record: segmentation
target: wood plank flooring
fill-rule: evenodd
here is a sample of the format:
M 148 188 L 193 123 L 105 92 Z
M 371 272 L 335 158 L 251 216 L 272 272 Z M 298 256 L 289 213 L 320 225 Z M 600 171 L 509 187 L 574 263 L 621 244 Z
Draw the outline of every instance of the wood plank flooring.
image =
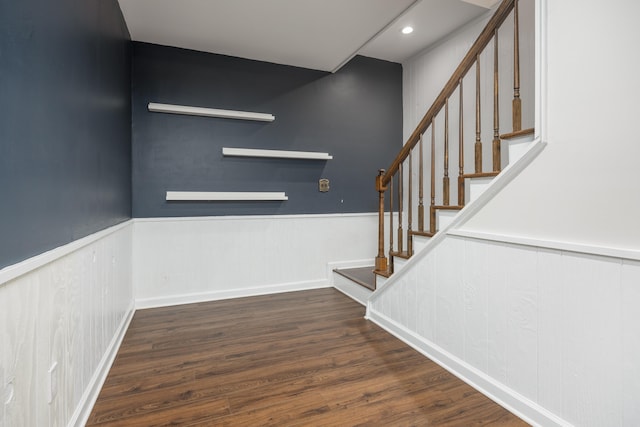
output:
M 519 426 L 527 424 L 375 325 L 363 318 L 364 308 L 332 288 L 145 310 L 136 313 L 91 415 L 87 425 L 140 426 L 172 425 L 197 426 L 466 426 L 472 425 Z

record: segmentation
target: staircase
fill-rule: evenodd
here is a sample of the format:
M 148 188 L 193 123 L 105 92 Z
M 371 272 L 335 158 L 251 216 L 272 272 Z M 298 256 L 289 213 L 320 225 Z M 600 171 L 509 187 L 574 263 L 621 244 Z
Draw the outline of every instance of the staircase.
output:
M 336 287 L 363 303 L 374 290 L 382 286 L 395 273 L 402 269 L 409 259 L 429 244 L 431 238 L 447 229 L 463 209 L 479 197 L 491 184 L 507 164 L 515 162 L 526 153 L 534 138 L 534 128 L 522 128 L 522 101 L 520 97 L 520 61 L 518 0 L 503 0 L 388 169 L 379 171 L 376 181 L 379 200 L 378 250 L 374 265 L 364 269 L 349 269 L 336 271 L 334 283 Z M 513 93 L 508 94 L 511 113 L 507 133 L 502 133 L 500 121 L 500 102 L 505 103 L 505 95 L 500 93 L 501 82 L 506 78 L 513 81 Z M 505 59 L 499 48 L 499 38 L 507 33 L 513 38 L 513 51 L 508 59 L 512 63 L 511 76 L 501 72 L 501 64 Z M 483 113 L 480 107 L 487 102 L 492 106 L 492 140 L 485 151 L 482 138 Z M 491 61 L 493 65 L 491 88 L 481 82 L 481 61 Z M 450 157 L 457 158 L 457 182 L 452 183 L 450 176 Z M 490 168 L 485 165 L 483 154 L 486 150 L 491 152 Z M 370 277 L 370 283 L 363 283 L 362 277 Z M 429 189 L 429 198 L 425 201 L 425 188 Z M 471 169 L 465 164 L 465 160 L 473 163 Z M 470 133 L 474 134 L 472 138 L 464 137 Z

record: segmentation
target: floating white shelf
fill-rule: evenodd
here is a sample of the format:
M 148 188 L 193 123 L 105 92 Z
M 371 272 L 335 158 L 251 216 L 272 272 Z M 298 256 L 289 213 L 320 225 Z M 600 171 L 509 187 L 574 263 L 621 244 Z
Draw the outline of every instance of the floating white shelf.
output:
M 176 114 L 192 115 L 209 117 L 213 117 L 235 119 L 260 121 L 271 122 L 275 120 L 275 116 L 271 114 L 230 110 L 217 109 L 167 104 L 157 103 L 148 103 L 148 110 L 152 112 L 158 112 Z
M 177 191 L 166 191 L 166 201 L 281 201 L 288 200 L 288 196 L 283 192 L 199 192 Z
M 326 160 L 334 159 L 333 157 L 327 153 L 315 152 L 291 151 L 275 150 L 253 149 L 222 147 L 222 152 L 224 156 L 256 157 L 267 158 L 282 158 L 303 159 Z

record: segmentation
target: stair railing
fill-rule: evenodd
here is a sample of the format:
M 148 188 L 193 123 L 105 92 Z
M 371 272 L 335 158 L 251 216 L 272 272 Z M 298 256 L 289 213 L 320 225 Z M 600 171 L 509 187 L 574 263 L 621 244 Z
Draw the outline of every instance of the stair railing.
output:
M 375 272 L 386 277 L 393 273 L 393 257 L 409 258 L 413 253 L 413 235 L 431 237 L 437 232 L 436 215 L 437 210 L 460 210 L 465 204 L 465 178 L 497 175 L 501 169 L 501 144 L 499 124 L 499 113 L 498 30 L 513 11 L 514 45 L 514 96 L 512 104 L 512 120 L 513 132 L 521 131 L 522 121 L 520 90 L 518 0 L 503 0 L 478 37 L 460 63 L 387 170 L 381 169 L 376 179 L 376 186 L 379 196 L 378 252 L 375 261 Z M 492 40 L 494 41 L 493 76 L 493 117 L 492 172 L 483 172 L 481 129 L 481 79 L 480 56 Z M 463 79 L 475 65 L 475 113 L 474 172 L 466 175 L 464 169 L 463 88 Z M 458 177 L 457 188 L 458 198 L 456 206 L 450 204 L 449 150 L 449 100 L 457 90 L 459 97 L 458 126 Z M 443 134 L 442 205 L 436 205 L 436 132 Z M 413 216 L 413 177 L 414 157 L 418 158 L 418 182 L 417 230 L 414 231 Z M 428 174 L 424 173 L 423 140 L 430 128 L 430 170 Z M 388 259 L 385 250 L 385 194 L 388 190 L 390 212 Z M 427 178 L 425 174 L 430 180 L 429 229 L 425 230 L 424 184 Z M 398 221 L 397 237 L 394 248 L 394 208 L 397 204 L 397 209 L 395 213 Z M 436 120 L 443 113 L 442 129 L 436 129 Z M 405 180 L 403 170 L 407 172 L 407 189 L 403 188 Z M 394 182 L 396 186 L 397 201 L 394 200 Z M 406 212 L 406 231 L 402 223 Z M 417 156 L 412 155 L 418 145 Z

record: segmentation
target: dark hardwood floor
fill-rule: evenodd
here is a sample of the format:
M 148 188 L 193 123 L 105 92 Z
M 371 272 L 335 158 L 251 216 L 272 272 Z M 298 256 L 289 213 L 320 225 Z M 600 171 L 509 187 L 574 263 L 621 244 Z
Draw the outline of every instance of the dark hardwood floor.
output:
M 136 313 L 87 425 L 153 426 L 157 425 L 208 426 L 468 426 L 475 425 L 516 426 L 527 425 L 513 415 L 386 332 L 363 318 L 364 308 L 332 288 L 145 310 Z

